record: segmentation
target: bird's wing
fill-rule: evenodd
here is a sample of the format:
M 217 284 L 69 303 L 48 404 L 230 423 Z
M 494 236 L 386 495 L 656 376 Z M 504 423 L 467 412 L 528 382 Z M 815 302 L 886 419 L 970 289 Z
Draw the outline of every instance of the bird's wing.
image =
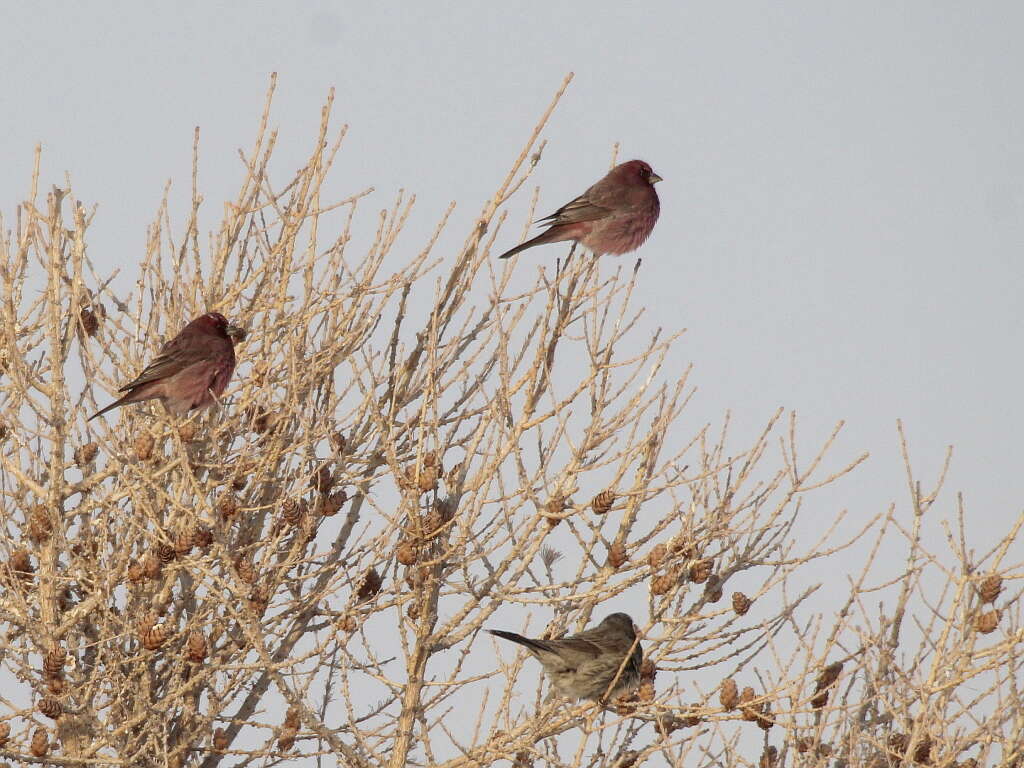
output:
M 602 647 L 600 644 L 581 636 L 572 636 L 556 641 L 559 647 L 596 658 L 602 654 Z
M 591 196 L 592 188 L 560 208 L 552 214 L 538 220 L 537 223 L 546 223 L 554 225 L 576 223 L 601 219 L 609 214 L 610 209 L 594 201 Z
M 587 630 L 569 639 L 583 641 L 595 646 L 600 650 L 620 653 L 624 655 L 628 653 L 633 646 L 634 637 L 629 634 L 614 632 L 609 633 L 604 626 L 598 626 Z
M 124 392 L 140 386 L 144 384 L 169 377 L 196 363 L 209 358 L 211 351 L 205 343 L 197 343 L 196 339 L 188 339 L 182 340 L 178 336 L 163 346 L 160 353 L 141 373 L 136 379 L 121 387 L 119 391 Z

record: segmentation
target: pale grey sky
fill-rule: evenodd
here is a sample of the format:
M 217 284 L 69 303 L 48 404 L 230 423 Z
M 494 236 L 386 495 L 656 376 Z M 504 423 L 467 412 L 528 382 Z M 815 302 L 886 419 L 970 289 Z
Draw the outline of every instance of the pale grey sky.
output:
M 419 196 L 410 232 L 428 232 L 451 199 L 459 203 L 446 243 L 455 245 L 504 172 L 567 71 L 577 74 L 546 135 L 550 141 L 536 176 L 543 214 L 572 198 L 605 172 L 613 142 L 621 141 L 623 158 L 646 158 L 661 175 L 662 218 L 642 253 L 640 287 L 651 325 L 687 329 L 670 372 L 693 362 L 698 395 L 682 421 L 688 427 L 715 420 L 731 408 L 740 433 L 747 433 L 781 405 L 799 412 L 808 451 L 842 418 L 848 424 L 838 457 L 872 451 L 871 462 L 823 498 L 864 518 L 906 495 L 894 424 L 903 418 L 921 474 L 936 470 L 947 444 L 956 445 L 949 490 L 964 490 L 979 545 L 1002 533 L 1024 507 L 1024 476 L 1020 457 L 1024 266 L 1024 98 L 1024 4 L 1017 2 L 612 3 L 589 0 L 561 3 L 212 2 L 7 4 L 0 27 L 0 116 L 0 207 L 10 228 L 15 204 L 28 188 L 34 144 L 43 142 L 43 188 L 70 173 L 78 197 L 100 204 L 89 247 L 95 263 L 132 270 L 168 177 L 178 212 L 187 199 L 193 127 L 203 129 L 200 184 L 207 201 L 205 227 L 210 230 L 242 176 L 236 149 L 250 144 L 271 70 L 280 73 L 273 123 L 282 131 L 277 162 L 282 174 L 305 157 L 328 87 L 337 87 L 336 114 L 352 127 L 332 183 L 341 196 L 374 185 L 373 209 L 387 207 L 400 187 Z M 512 218 L 498 241 L 501 249 L 514 245 L 530 197 L 528 189 L 507 207 Z M 558 245 L 526 252 L 516 268 L 528 270 L 565 252 Z
M 621 141 L 623 157 L 644 157 L 662 174 L 663 217 L 645 249 L 641 284 L 653 324 L 688 328 L 678 366 L 693 360 L 700 394 L 688 417 L 711 421 L 731 407 L 739 425 L 753 426 L 779 404 L 798 411 L 810 437 L 846 418 L 846 449 L 874 454 L 843 504 L 875 505 L 902 492 L 893 421 L 903 417 L 922 468 L 935 465 L 948 442 L 957 446 L 952 485 L 965 491 L 973 513 L 1009 519 L 1020 512 L 1024 487 L 1017 440 L 1024 424 L 1020 398 L 1024 224 L 1024 58 L 1018 36 L 1024 25 L 1024 5 L 1012 2 L 610 3 L 112 3 L 7 4 L 0 35 L 4 88 L 0 90 L 0 205 L 8 217 L 28 185 L 34 144 L 43 142 L 43 183 L 61 182 L 69 171 L 79 197 L 100 205 L 90 251 L 96 262 L 129 265 L 139 256 L 165 180 L 174 179 L 176 205 L 186 201 L 193 126 L 203 128 L 201 177 L 209 229 L 241 177 L 236 148 L 250 144 L 270 71 L 280 75 L 274 120 L 282 135 L 278 162 L 282 172 L 305 153 L 327 88 L 337 86 L 337 116 L 352 127 L 335 176 L 338 190 L 376 186 L 375 206 L 386 207 L 399 187 L 416 192 L 420 201 L 411 226 L 427 231 L 450 199 L 459 202 L 451 243 L 457 242 L 566 71 L 577 75 L 552 124 L 544 163 L 536 176 L 544 212 L 568 200 L 604 172 L 613 142 Z M 509 206 L 515 228 L 523 220 L 528 194 Z M 523 265 L 562 253 L 549 248 L 528 253 Z

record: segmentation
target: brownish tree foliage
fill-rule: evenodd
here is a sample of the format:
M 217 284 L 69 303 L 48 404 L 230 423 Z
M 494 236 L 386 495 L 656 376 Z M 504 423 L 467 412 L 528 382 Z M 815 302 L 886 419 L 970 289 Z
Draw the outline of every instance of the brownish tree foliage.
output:
M 728 427 L 683 428 L 690 390 L 674 355 L 679 335 L 648 331 L 633 296 L 643 272 L 631 261 L 574 256 L 558 264 L 493 261 L 502 208 L 542 158 L 541 133 L 558 97 L 459 244 L 448 237 L 448 210 L 424 243 L 405 234 L 414 202 L 402 193 L 379 215 L 366 212 L 369 190 L 329 200 L 327 181 L 345 132 L 332 130 L 329 101 L 310 158 L 288 178 L 268 171 L 276 140 L 265 113 L 254 144 L 242 157 L 241 188 L 211 238 L 200 237 L 200 192 L 177 228 L 166 199 L 150 229 L 146 253 L 119 278 L 88 250 L 94 211 L 66 188 L 41 194 L 38 169 L 27 199 L 0 228 L 3 508 L 0 754 L 16 762 L 124 766 L 306 765 L 475 767 L 483 765 L 678 766 L 819 765 L 826 756 L 847 765 L 993 765 L 1022 759 L 1020 523 L 985 552 L 974 552 L 961 508 L 936 507 L 941 479 L 926 493 L 908 468 L 911 500 L 856 524 L 811 505 L 816 493 L 856 468 L 861 458 L 832 459 L 834 435 L 798 460 L 796 416 L 773 413 L 760 432 L 739 444 Z M 183 424 L 152 403 L 129 406 L 89 424 L 84 419 L 190 318 L 215 309 L 250 331 L 223 403 Z M 609 706 L 544 698 L 536 664 L 480 631 L 499 626 L 538 636 L 575 632 L 615 610 L 628 610 L 637 624 L 647 661 L 639 691 Z M 948 533 L 946 549 L 926 548 L 929 530 Z M 502 246 L 520 234 L 504 228 Z

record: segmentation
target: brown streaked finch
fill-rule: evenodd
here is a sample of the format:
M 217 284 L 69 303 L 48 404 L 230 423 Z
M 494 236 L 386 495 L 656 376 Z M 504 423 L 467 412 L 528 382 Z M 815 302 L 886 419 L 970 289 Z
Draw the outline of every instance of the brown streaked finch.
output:
M 596 257 L 605 254 L 620 255 L 636 250 L 650 235 L 659 216 L 660 204 L 654 185 L 663 179 L 645 161 L 632 160 L 616 166 L 604 177 L 579 196 L 538 222 L 549 225 L 547 230 L 498 256 L 504 259 L 537 245 L 572 240 L 591 250 Z
M 211 312 L 194 319 L 176 336 L 164 344 L 158 355 L 137 378 L 118 390 L 127 394 L 90 416 L 89 421 L 119 406 L 152 399 L 160 399 L 169 412 L 179 417 L 196 408 L 204 408 L 211 405 L 224 393 L 236 365 L 234 343 L 245 338 L 245 329 L 230 324 L 222 314 Z
M 610 615 L 597 625 L 578 634 L 555 640 L 531 639 L 512 632 L 497 630 L 488 630 L 491 634 L 522 645 L 539 660 L 554 689 L 563 696 L 574 699 L 608 700 L 635 688 L 639 681 L 643 655 L 631 618 L 628 614 L 619 612 Z

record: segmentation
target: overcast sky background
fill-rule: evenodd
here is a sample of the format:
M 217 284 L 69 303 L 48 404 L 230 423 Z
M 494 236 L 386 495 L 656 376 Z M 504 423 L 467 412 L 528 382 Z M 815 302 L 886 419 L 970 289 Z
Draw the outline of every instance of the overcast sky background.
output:
M 497 185 L 566 72 L 577 74 L 546 135 L 550 142 L 534 179 L 541 187 L 540 213 L 548 213 L 604 174 L 614 142 L 621 142 L 623 159 L 642 157 L 661 174 L 662 218 L 641 254 L 640 293 L 651 327 L 688 328 L 668 372 L 678 374 L 692 361 L 699 393 L 685 416 L 689 426 L 717 420 L 731 408 L 740 434 L 748 434 L 781 405 L 799 412 L 806 454 L 842 418 L 848 425 L 836 461 L 870 450 L 872 460 L 828 499 L 863 518 L 907 497 L 894 422 L 902 417 L 922 476 L 937 469 L 947 444 L 956 446 L 949 490 L 964 490 L 976 544 L 990 543 L 1021 513 L 1024 481 L 1020 457 L 1024 266 L 1024 52 L 1024 3 L 964 2 L 617 3 L 592 1 L 558 3 L 10 3 L 0 26 L 0 117 L 0 205 L 7 228 L 30 180 L 34 144 L 43 143 L 43 190 L 70 174 L 78 198 L 100 205 L 89 243 L 93 262 L 131 272 L 168 178 L 176 212 L 188 201 L 193 127 L 202 128 L 200 185 L 207 202 L 205 227 L 211 229 L 243 176 L 236 150 L 251 145 L 271 70 L 280 73 L 273 123 L 281 131 L 277 168 L 290 169 L 306 158 L 328 87 L 337 87 L 336 115 L 352 127 L 332 182 L 340 197 L 374 185 L 373 209 L 387 207 L 400 187 L 416 193 L 419 201 L 404 243 L 418 248 L 450 200 L 459 204 L 447 242 L 454 248 Z M 529 202 L 529 188 L 507 206 L 511 219 L 498 241 L 501 251 L 515 243 Z M 526 271 L 565 252 L 558 245 L 524 253 L 516 267 Z M 951 511 L 955 494 L 946 494 L 940 512 Z
M 848 420 L 844 449 L 873 453 L 848 504 L 877 504 L 902 492 L 894 423 L 903 418 L 921 469 L 934 468 L 948 443 L 956 448 L 952 486 L 965 492 L 973 514 L 1009 519 L 1020 513 L 1024 478 L 1020 458 L 1024 265 L 1024 99 L 1023 6 L 1018 3 L 680 3 L 479 4 L 475 3 L 109 3 L 9 4 L 0 36 L 5 86 L 0 91 L 0 207 L 10 228 L 15 204 L 28 189 L 34 145 L 43 143 L 43 189 L 70 174 L 78 197 L 100 204 L 89 247 L 96 263 L 129 267 L 143 253 L 146 230 L 169 178 L 178 210 L 187 201 L 193 127 L 202 127 L 201 185 L 210 229 L 242 177 L 236 149 L 250 146 L 270 72 L 280 72 L 274 123 L 282 131 L 277 167 L 290 169 L 306 155 L 328 87 L 337 87 L 337 117 L 352 127 L 334 177 L 340 193 L 375 186 L 377 207 L 386 207 L 402 187 L 420 199 L 407 243 L 417 245 L 451 199 L 459 203 L 450 242 L 459 242 L 566 72 L 577 75 L 547 134 L 550 143 L 536 177 L 545 214 L 581 191 L 605 171 L 613 142 L 621 142 L 623 157 L 644 157 L 662 176 L 663 217 L 645 248 L 641 287 L 652 325 L 689 329 L 679 354 L 696 365 L 694 420 L 710 422 L 731 408 L 739 425 L 754 426 L 780 405 L 797 410 L 810 442 L 840 419 Z M 501 247 L 515 242 L 530 190 L 513 203 Z M 563 252 L 557 245 L 521 256 L 522 269 Z

